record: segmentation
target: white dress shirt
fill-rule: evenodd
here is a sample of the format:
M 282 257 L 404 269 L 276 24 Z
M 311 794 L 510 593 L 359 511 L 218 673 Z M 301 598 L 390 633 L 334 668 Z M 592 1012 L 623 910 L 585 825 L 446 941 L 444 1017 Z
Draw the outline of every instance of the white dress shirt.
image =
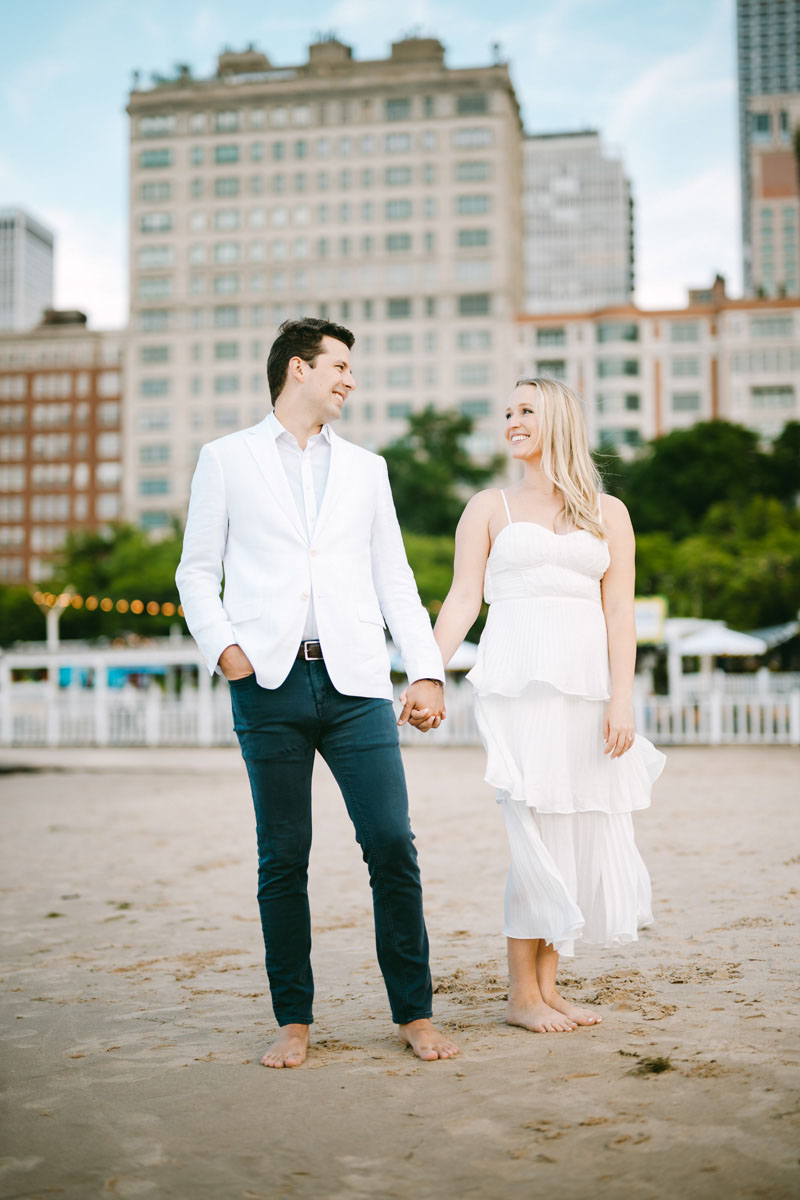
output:
M 272 435 L 299 515 L 304 523 L 310 546 L 319 510 L 323 500 L 329 472 L 331 451 L 329 425 L 323 425 L 320 433 L 309 437 L 305 450 L 301 449 L 294 435 L 283 426 L 273 411 L 267 419 L 267 425 Z M 313 598 L 310 594 L 303 635 L 303 640 L 317 640 L 318 632 Z

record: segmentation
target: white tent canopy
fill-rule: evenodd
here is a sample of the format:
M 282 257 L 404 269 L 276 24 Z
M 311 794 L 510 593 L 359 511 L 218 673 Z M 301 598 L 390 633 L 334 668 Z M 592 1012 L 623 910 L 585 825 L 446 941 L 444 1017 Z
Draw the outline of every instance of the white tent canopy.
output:
M 678 645 L 681 656 L 693 655 L 730 656 L 747 656 L 764 654 L 768 648 L 765 640 L 756 636 L 731 629 L 723 623 L 714 623 L 711 627 L 699 630 L 679 640 Z

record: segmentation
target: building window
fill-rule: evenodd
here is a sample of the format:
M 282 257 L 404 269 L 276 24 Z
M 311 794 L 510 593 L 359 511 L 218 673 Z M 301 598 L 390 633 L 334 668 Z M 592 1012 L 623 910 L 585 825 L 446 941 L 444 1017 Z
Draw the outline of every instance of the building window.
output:
M 476 92 L 472 93 L 463 94 L 457 97 L 456 109 L 457 115 L 461 116 L 472 115 L 482 115 L 488 112 L 488 98 L 486 94 Z
M 140 330 L 144 332 L 163 332 L 169 327 L 170 310 L 166 309 L 144 309 L 139 312 L 138 322 Z
M 224 360 L 237 359 L 239 356 L 239 344 L 235 341 L 225 341 L 214 343 L 214 358 L 218 360 Z
M 138 290 L 140 298 L 147 300 L 167 298 L 171 295 L 172 285 L 171 277 L 162 277 L 142 278 L 139 282 L 139 288 Z
M 170 167 L 173 163 L 173 152 L 171 149 L 164 148 L 141 151 L 139 157 L 139 167 L 145 169 Z
M 413 346 L 413 340 L 411 334 L 393 334 L 387 336 L 386 343 L 387 352 L 392 353 L 411 353 Z
M 144 378 L 140 380 L 140 395 L 144 397 L 165 396 L 169 394 L 170 390 L 170 382 L 169 378 L 162 378 Z
M 224 144 L 218 145 L 214 148 L 214 162 L 218 164 L 238 163 L 240 157 L 239 146 L 236 144 Z
M 642 441 L 640 430 L 633 428 L 608 428 L 599 430 L 599 444 L 601 449 L 616 449 L 621 446 L 632 447 L 641 447 Z
M 609 413 L 623 411 L 640 411 L 640 395 L 633 393 L 620 394 L 616 393 L 598 393 L 596 397 L 596 409 L 598 413 Z
M 167 345 L 144 345 L 140 347 L 140 361 L 143 363 L 164 363 L 169 361 L 170 353 L 170 347 Z
M 466 248 L 485 247 L 489 245 L 489 230 L 484 228 L 476 228 L 474 229 L 464 229 L 458 230 L 457 237 L 457 245 L 461 248 Z
M 165 477 L 148 477 L 139 479 L 139 495 L 144 496 L 169 494 L 170 488 L 169 479 Z
M 466 128 L 458 129 L 453 132 L 453 146 L 461 149 L 468 148 L 483 148 L 492 144 L 492 130 L 486 126 L 476 128 Z
M 240 319 L 239 306 L 230 305 L 222 305 L 214 307 L 214 315 L 213 322 L 215 327 L 222 328 L 238 327 Z
M 387 415 L 389 420 L 405 420 L 411 415 L 412 407 L 410 403 L 394 402 L 388 404 L 387 409 Z
M 470 399 L 459 402 L 459 410 L 461 415 L 475 419 L 479 418 L 491 416 L 491 403 L 489 399 Z
M 214 214 L 214 228 L 221 231 L 228 231 L 238 229 L 240 224 L 240 214 L 238 209 L 219 209 Z
M 751 113 L 751 137 L 754 142 L 765 142 L 771 140 L 771 115 L 769 112 Z
M 171 194 L 172 190 L 170 181 L 145 182 L 140 186 L 139 196 L 142 201 L 150 203 L 155 202 L 159 202 L 171 199 Z
M 400 167 L 390 167 L 385 170 L 385 183 L 390 186 L 407 185 L 411 183 L 412 179 L 412 171 L 410 167 L 406 166 Z
M 751 388 L 751 403 L 753 408 L 763 409 L 770 408 L 793 409 L 795 405 L 795 390 L 793 385 L 767 385 L 765 386 L 755 386 Z
M 567 370 L 565 360 L 537 360 L 536 365 L 536 373 L 538 377 L 548 378 L 560 380 L 566 379 Z
M 139 222 L 140 231 L 146 233 L 169 232 L 172 228 L 172 215 L 168 212 L 154 212 L 141 215 Z
M 214 245 L 213 256 L 215 262 L 228 264 L 238 262 L 240 257 L 240 247 L 238 242 L 219 242 Z
M 194 166 L 203 166 L 205 159 L 205 149 L 201 146 L 193 146 L 190 151 L 190 163 Z
M 750 337 L 791 337 L 793 330 L 793 322 L 791 313 L 785 315 L 753 316 L 750 320 Z
M 639 376 L 639 360 L 626 360 L 613 358 L 615 359 L 601 359 L 597 361 L 597 375 L 601 378 L 608 378 L 620 376 Z
M 214 194 L 218 197 L 229 197 L 238 195 L 240 188 L 240 182 L 238 178 L 234 177 L 219 177 L 214 180 Z
M 596 327 L 596 342 L 601 343 L 619 341 L 625 341 L 634 342 L 639 340 L 639 327 L 636 323 L 616 322 L 600 322 Z
M 152 444 L 144 444 L 139 446 L 139 462 L 143 465 L 166 464 L 170 459 L 170 445 L 166 443 Z
M 410 119 L 411 113 L 411 103 L 410 99 L 404 98 L 398 99 L 386 99 L 384 108 L 385 118 L 388 121 L 397 121 Z
M 386 249 L 390 252 L 403 252 L 411 250 L 411 234 L 390 234 L 386 236 Z
M 240 276 L 235 273 L 230 273 L 215 276 L 213 283 L 213 289 L 216 294 L 231 294 L 237 292 L 240 288 Z
M 458 296 L 458 314 L 461 316 L 485 316 L 489 314 L 490 310 L 490 293 L 467 293 Z
M 388 387 L 400 387 L 410 389 L 413 385 L 413 368 L 408 364 L 403 366 L 393 367 L 388 369 L 386 378 Z
M 238 409 L 229 407 L 216 407 L 213 414 L 214 424 L 215 428 L 236 428 L 239 423 L 239 414 Z
M 671 373 L 673 377 L 696 377 L 700 375 L 700 360 L 695 357 L 689 357 L 677 358 L 672 358 L 671 367 Z
M 410 318 L 412 314 L 412 302 L 410 298 L 391 298 L 387 300 L 387 318 L 392 319 Z
M 138 131 L 140 136 L 145 137 L 168 136 L 175 131 L 176 120 L 174 114 L 159 114 L 141 117 L 138 122 Z
M 214 392 L 217 394 L 225 394 L 234 393 L 239 391 L 239 379 L 238 375 L 232 374 L 216 376 L 214 380 Z
M 699 412 L 701 407 L 701 397 L 699 392 L 674 392 L 671 397 L 671 407 L 674 412 Z
M 411 136 L 407 133 L 394 133 L 386 136 L 385 141 L 385 148 L 387 153 L 408 153 L 411 149 Z
M 174 255 L 172 246 L 168 245 L 144 246 L 138 251 L 137 264 L 140 269 L 155 269 L 173 266 Z
M 216 132 L 228 132 L 237 131 L 240 126 L 240 115 L 238 111 L 234 110 L 225 110 L 215 113 L 214 120 L 214 127 Z
M 695 342 L 699 341 L 700 328 L 697 322 L 677 322 L 670 322 L 670 340 L 675 343 L 682 342 Z
M 457 215 L 481 215 L 489 213 L 491 205 L 491 200 L 490 196 L 483 194 L 474 194 L 472 195 L 463 195 L 456 197 L 456 211 Z
M 565 345 L 567 340 L 565 327 L 550 327 L 548 328 L 537 328 L 536 333 L 536 346 L 560 346 Z
M 303 159 L 307 157 L 308 151 L 308 143 L 304 140 L 296 140 L 294 144 L 294 157 L 297 159 Z
M 410 200 L 386 200 L 386 221 L 404 221 L 411 216 L 411 204 Z
M 486 386 L 490 381 L 490 371 L 489 364 L 483 363 L 462 362 L 458 365 L 457 376 L 458 383 L 462 385 L 477 385 Z

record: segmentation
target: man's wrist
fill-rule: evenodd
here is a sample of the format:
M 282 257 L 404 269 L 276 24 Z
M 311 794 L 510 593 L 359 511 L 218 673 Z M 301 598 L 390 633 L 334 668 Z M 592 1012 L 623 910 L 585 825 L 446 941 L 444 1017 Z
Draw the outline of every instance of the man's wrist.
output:
M 439 686 L 439 687 L 443 687 L 444 685 L 443 681 L 438 679 L 424 677 L 419 679 L 414 680 L 413 683 L 417 683 L 426 682 L 435 684 Z

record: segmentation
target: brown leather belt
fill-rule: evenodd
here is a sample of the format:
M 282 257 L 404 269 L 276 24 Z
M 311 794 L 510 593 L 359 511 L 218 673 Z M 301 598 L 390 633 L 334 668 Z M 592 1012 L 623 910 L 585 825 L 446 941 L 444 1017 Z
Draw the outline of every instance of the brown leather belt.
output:
M 301 642 L 296 658 L 297 660 L 314 661 L 323 661 L 323 656 L 320 642 L 317 640 L 309 640 Z

